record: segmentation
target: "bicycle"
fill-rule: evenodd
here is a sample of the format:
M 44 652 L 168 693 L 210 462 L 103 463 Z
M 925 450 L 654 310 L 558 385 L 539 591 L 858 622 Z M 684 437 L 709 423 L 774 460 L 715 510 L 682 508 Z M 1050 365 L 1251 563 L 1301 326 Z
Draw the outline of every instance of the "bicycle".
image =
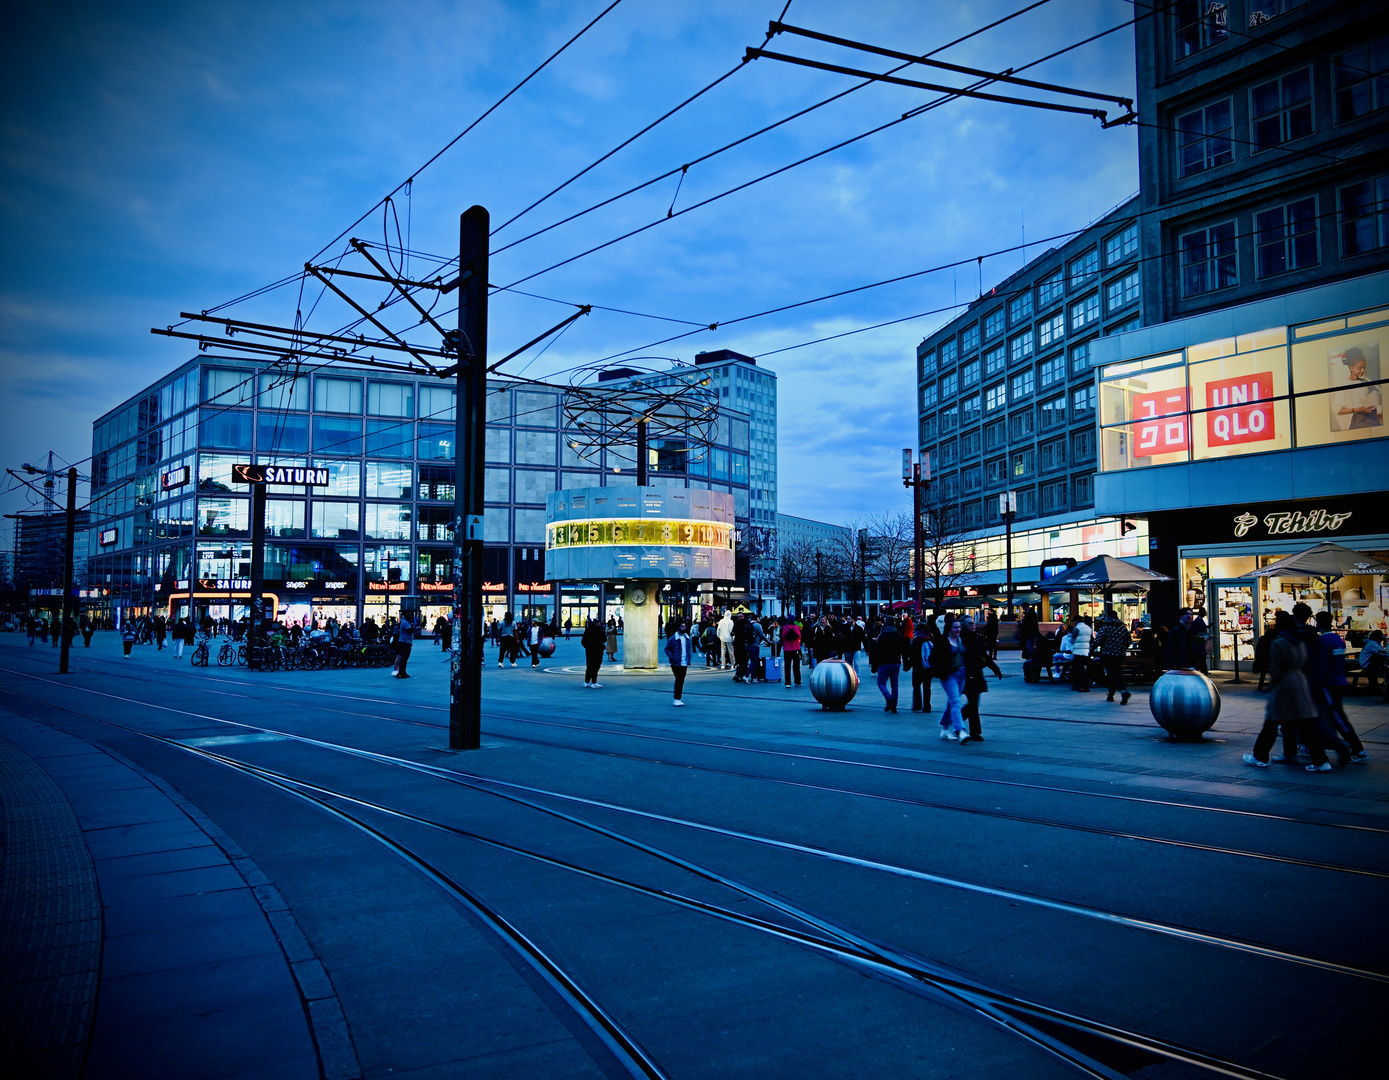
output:
M 236 656 L 236 651 L 233 645 L 228 641 L 224 641 L 218 653 L 217 661 L 219 666 L 224 667 L 230 666 L 235 662 Z
M 192 666 L 198 666 L 207 667 L 209 662 L 209 655 L 208 640 L 205 638 L 200 638 L 196 643 L 190 658 L 190 662 Z

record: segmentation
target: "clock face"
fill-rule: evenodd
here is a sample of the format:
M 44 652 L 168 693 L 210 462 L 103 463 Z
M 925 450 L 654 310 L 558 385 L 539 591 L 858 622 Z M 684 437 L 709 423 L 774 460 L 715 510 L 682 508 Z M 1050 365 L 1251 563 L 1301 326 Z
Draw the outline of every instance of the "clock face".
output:
M 644 603 L 646 599 L 646 593 L 644 589 L 638 587 L 630 590 L 628 594 L 633 604 L 640 605 Z

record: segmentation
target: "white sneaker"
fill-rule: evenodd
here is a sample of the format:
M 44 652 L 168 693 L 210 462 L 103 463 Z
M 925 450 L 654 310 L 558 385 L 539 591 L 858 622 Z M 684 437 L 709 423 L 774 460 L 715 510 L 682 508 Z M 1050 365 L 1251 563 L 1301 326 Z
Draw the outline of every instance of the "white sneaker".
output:
M 601 688 L 601 684 L 597 682 L 593 682 L 595 683 L 590 684 L 592 688 Z
M 1243 762 L 1248 765 L 1258 767 L 1265 768 L 1269 767 L 1270 762 L 1258 760 L 1252 752 L 1245 752 L 1242 756 Z
M 684 707 L 685 703 L 679 699 L 674 699 L 673 704 L 676 707 Z
M 940 732 L 940 738 L 944 741 L 954 741 L 953 733 L 947 730 L 943 729 Z

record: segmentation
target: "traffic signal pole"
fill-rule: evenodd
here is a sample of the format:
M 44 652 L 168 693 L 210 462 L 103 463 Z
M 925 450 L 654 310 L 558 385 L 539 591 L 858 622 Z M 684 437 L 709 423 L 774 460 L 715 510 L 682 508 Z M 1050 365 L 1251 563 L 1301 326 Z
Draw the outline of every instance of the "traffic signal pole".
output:
M 267 484 L 262 482 L 252 484 L 250 586 L 249 591 L 247 625 L 247 666 L 252 669 L 259 668 L 264 625 L 263 610 L 266 490 Z M 228 614 L 230 619 L 232 612 L 229 602 Z
M 59 630 L 60 642 L 59 674 L 67 674 L 69 670 L 71 635 L 69 631 L 69 623 L 73 616 L 74 558 L 76 507 L 77 469 L 73 467 L 68 470 L 67 478 L 68 482 L 65 535 L 66 539 L 63 584 L 63 598 Z
M 480 524 L 484 509 L 484 445 L 486 398 L 488 271 L 490 218 L 486 209 L 476 204 L 463 213 L 460 223 L 459 335 L 456 380 L 454 557 L 454 633 L 451 661 L 449 743 L 450 749 L 476 749 L 480 747 L 481 677 L 483 655 L 482 610 L 482 534 Z

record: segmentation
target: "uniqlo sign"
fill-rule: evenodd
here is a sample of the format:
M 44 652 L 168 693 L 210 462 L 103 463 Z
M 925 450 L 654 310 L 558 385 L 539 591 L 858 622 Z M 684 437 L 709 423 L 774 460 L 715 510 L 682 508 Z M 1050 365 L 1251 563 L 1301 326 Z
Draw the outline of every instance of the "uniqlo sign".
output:
M 1257 373 L 1250 375 L 1206 384 L 1207 407 L 1217 411 L 1207 412 L 1208 442 L 1211 447 L 1271 440 L 1275 438 L 1273 403 L 1273 381 L 1271 373 Z
M 1135 395 L 1133 399 L 1134 433 L 1133 456 L 1143 457 L 1189 450 L 1187 391 L 1183 388 Z

